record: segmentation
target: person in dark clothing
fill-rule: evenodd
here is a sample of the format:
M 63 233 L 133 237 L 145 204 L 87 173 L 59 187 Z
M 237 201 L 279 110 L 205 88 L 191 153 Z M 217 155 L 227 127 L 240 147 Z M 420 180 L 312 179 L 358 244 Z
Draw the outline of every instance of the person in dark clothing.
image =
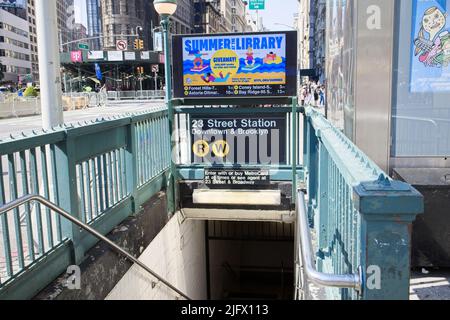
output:
M 314 91 L 314 106 L 318 106 L 319 98 L 319 93 L 317 89 L 315 90 Z

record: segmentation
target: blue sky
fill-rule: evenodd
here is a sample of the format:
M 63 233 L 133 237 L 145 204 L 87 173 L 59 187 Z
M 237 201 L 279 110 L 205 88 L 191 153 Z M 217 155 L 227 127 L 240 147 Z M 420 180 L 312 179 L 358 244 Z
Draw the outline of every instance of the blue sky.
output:
M 259 11 L 259 15 L 264 19 L 264 26 L 270 30 L 276 31 L 290 29 L 284 26 L 276 25 L 276 23 L 282 23 L 293 27 L 294 19 L 294 13 L 298 13 L 298 0 L 266 0 L 266 9 L 262 11 Z M 85 0 L 75 0 L 76 12 L 76 21 L 82 23 L 86 25 L 86 15 Z M 256 11 L 251 13 L 256 17 Z
M 289 30 L 289 28 L 285 26 L 276 25 L 276 23 L 280 23 L 288 25 L 293 27 L 294 21 L 294 14 L 298 12 L 299 4 L 298 0 L 266 0 L 266 7 L 264 11 L 259 11 L 260 17 L 263 17 L 263 23 L 265 27 L 272 31 Z M 252 12 L 254 16 L 256 16 L 255 12 Z
M 75 9 L 75 19 L 77 23 L 81 23 L 85 25 L 87 27 L 86 8 L 86 0 L 76 0 L 74 1 Z

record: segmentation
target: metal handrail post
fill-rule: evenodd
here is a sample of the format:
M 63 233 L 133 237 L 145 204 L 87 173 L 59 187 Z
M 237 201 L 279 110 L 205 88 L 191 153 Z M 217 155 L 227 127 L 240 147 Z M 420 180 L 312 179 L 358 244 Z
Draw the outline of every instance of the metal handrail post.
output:
M 298 253 L 298 254 L 303 264 L 303 269 L 305 273 L 305 281 L 310 280 L 317 285 L 325 287 L 346 288 L 354 289 L 360 293 L 362 289 L 362 278 L 361 271 L 357 274 L 336 275 L 332 274 L 327 274 L 317 271 L 315 264 L 311 239 L 310 234 L 307 211 L 306 207 L 305 194 L 301 191 L 298 195 L 297 210 L 297 228 L 300 239 L 300 245 L 298 250 L 302 251 Z
M 86 224 L 73 217 L 67 212 L 51 202 L 39 195 L 27 195 L 2 206 L 0 206 L 0 216 L 25 204 L 32 201 L 36 201 L 64 217 L 71 222 L 107 244 L 115 251 L 123 255 L 128 259 L 139 266 L 162 283 L 187 300 L 191 300 L 188 296 L 163 279 L 163 278 L 149 268 L 143 263 L 127 252 L 110 240 Z

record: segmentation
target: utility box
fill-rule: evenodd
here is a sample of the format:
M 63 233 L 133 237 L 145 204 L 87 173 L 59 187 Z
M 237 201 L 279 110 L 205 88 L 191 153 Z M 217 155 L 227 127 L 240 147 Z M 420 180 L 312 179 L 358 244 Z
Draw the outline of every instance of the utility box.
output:
M 425 214 L 419 215 L 413 225 L 412 238 L 412 267 L 450 267 L 450 168 L 423 168 L 403 169 L 394 169 L 394 178 L 408 183 L 414 186 L 417 190 L 423 194 L 425 202 Z

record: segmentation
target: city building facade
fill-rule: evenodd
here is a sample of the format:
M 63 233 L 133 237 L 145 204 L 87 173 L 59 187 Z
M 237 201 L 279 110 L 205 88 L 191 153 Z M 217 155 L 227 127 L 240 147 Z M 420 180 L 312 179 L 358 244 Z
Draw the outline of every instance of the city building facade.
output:
M 315 24 L 314 16 L 312 16 L 311 7 L 314 0 L 299 0 L 299 7 L 298 28 L 299 44 L 300 69 L 310 69 L 314 68 L 314 62 L 311 53 L 313 49 L 313 36 Z
M 249 32 L 258 32 L 258 23 L 257 21 L 248 10 L 246 13 L 246 31 Z
M 74 0 L 57 0 L 57 15 L 60 50 L 63 51 L 71 51 L 77 45 L 69 43 L 74 40 L 75 15 Z M 35 2 L 36 0 L 28 0 L 27 13 L 27 17 L 29 26 L 30 40 L 32 72 L 33 82 L 39 82 L 39 64 L 38 55 L 37 38 L 36 21 Z
M 87 25 L 88 37 L 92 38 L 95 37 L 102 37 L 102 21 L 101 8 L 100 4 L 101 4 L 100 0 L 86 0 L 86 7 Z M 98 50 L 102 48 L 103 38 L 94 39 L 89 41 L 92 50 Z
M 73 40 L 79 40 L 86 39 L 88 35 L 88 32 L 87 27 L 80 23 L 75 23 L 74 27 L 73 36 Z M 91 47 L 90 49 L 92 49 Z
M 221 15 L 223 16 L 222 25 L 221 23 L 222 30 L 220 31 L 225 32 L 231 32 L 232 30 L 232 19 L 233 13 L 232 8 L 232 4 L 230 0 L 220 0 L 220 7 Z
M 174 34 L 189 34 L 194 33 L 194 15 L 195 17 L 194 2 L 191 0 L 177 0 L 178 5 L 177 10 L 171 18 L 172 23 L 171 27 Z
M 15 84 L 19 82 L 29 82 L 31 79 L 31 54 L 28 22 L 24 18 L 23 14 L 15 15 L 10 9 L 9 11 L 0 9 L 0 61 L 2 65 L 2 70 L 4 77 L 1 82 Z
M 146 24 L 146 15 L 145 13 L 146 5 L 144 0 L 101 0 L 101 5 L 102 27 L 104 34 L 104 41 L 103 45 L 104 49 L 115 49 L 118 40 L 127 40 L 128 44 L 128 47 L 132 48 L 134 40 L 136 40 L 137 36 L 141 31 L 140 26 L 144 31 Z M 143 44 L 148 47 L 147 41 Z
M 220 10 L 220 2 L 216 0 L 194 0 L 195 19 L 194 23 L 195 25 L 194 32 L 197 33 L 211 34 L 223 32 L 224 31 L 223 24 L 223 17 Z
M 313 46 L 314 50 L 312 53 L 314 61 L 314 67 L 316 71 L 316 76 L 318 80 L 322 83 L 324 83 L 326 77 L 325 73 L 326 63 L 326 0 L 314 0 L 314 5 L 312 9 L 314 11 L 315 23 L 315 27 L 313 37 Z
M 60 36 L 60 41 L 63 45 L 68 43 L 74 40 L 75 22 L 75 13 L 74 0 L 57 0 L 57 20 Z M 73 48 L 73 45 L 68 46 Z M 35 0 L 33 1 L 39 1 Z
M 246 10 L 247 2 L 242 0 L 231 0 L 231 8 L 232 12 L 231 23 L 231 31 L 233 32 L 237 32 L 241 33 L 246 31 L 247 27 Z
M 326 41 L 325 37 L 326 29 L 326 0 L 299 0 L 299 15 L 297 18 L 297 24 L 299 39 L 299 61 L 300 69 L 307 70 L 314 70 L 314 79 L 324 83 L 325 77 Z

